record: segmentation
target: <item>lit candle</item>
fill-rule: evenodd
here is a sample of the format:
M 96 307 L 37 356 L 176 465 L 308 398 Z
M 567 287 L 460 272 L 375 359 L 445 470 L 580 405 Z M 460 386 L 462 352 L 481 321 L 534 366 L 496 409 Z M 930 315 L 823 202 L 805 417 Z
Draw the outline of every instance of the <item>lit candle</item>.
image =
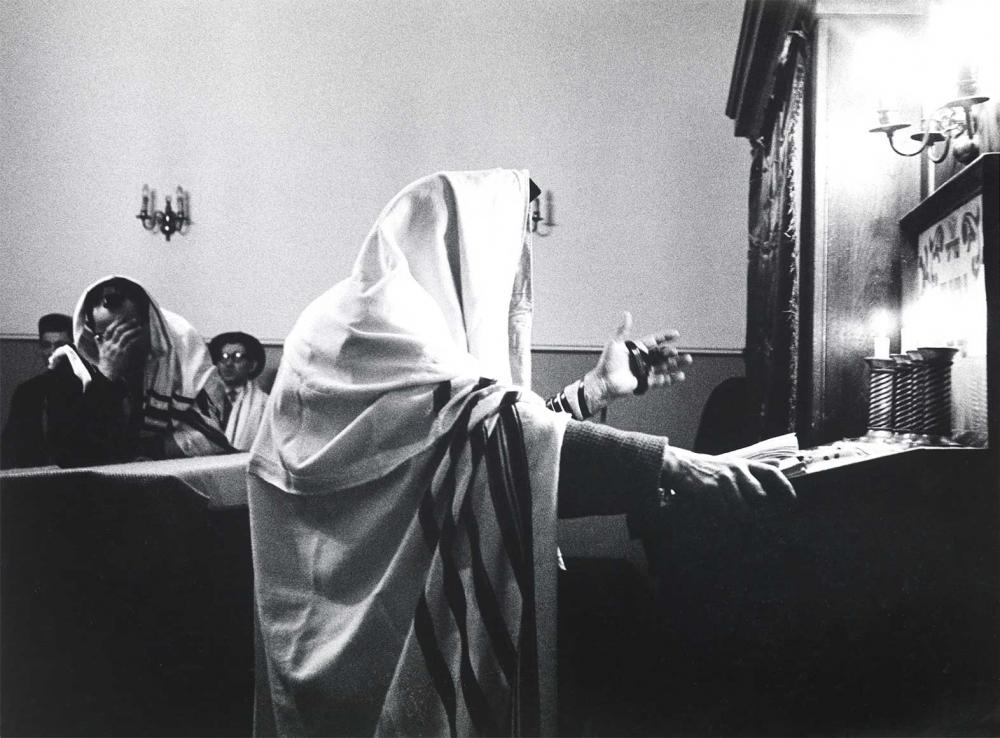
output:
M 886 311 L 882 310 L 875 313 L 872 320 L 872 327 L 874 340 L 873 357 L 881 359 L 890 359 L 889 317 Z
M 890 358 L 890 338 L 886 335 L 876 335 L 874 338 L 874 358 L 886 359 Z

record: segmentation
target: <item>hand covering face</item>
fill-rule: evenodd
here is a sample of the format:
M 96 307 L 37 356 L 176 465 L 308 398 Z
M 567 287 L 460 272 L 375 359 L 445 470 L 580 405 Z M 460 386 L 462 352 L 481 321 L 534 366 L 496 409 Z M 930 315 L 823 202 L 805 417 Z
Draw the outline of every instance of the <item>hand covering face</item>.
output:
M 219 425 L 224 389 L 202 337 L 183 317 L 161 307 L 142 285 L 126 277 L 109 275 L 88 286 L 81 295 L 74 311 L 73 322 L 76 351 L 92 366 L 96 367 L 99 361 L 99 352 L 94 333 L 86 319 L 85 304 L 87 294 L 99 285 L 114 279 L 123 280 L 146 295 L 148 302 L 148 321 L 149 343 L 142 370 L 142 417 L 138 432 L 144 437 L 170 436 L 177 448 L 187 456 L 231 452 Z M 85 391 L 88 383 L 80 379 Z M 74 351 L 69 346 L 62 351 Z

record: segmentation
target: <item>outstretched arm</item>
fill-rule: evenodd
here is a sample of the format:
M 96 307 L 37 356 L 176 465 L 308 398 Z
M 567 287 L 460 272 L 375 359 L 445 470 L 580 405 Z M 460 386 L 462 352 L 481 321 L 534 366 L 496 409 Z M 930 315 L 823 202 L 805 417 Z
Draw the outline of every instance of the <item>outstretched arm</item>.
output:
M 559 517 L 572 517 L 628 513 L 640 516 L 674 501 L 690 509 L 697 509 L 709 517 L 724 519 L 740 518 L 758 505 L 794 499 L 795 493 L 787 479 L 775 467 L 732 457 L 704 455 L 669 446 L 665 437 L 616 429 L 609 426 L 571 421 L 567 426 L 561 451 L 559 481 Z

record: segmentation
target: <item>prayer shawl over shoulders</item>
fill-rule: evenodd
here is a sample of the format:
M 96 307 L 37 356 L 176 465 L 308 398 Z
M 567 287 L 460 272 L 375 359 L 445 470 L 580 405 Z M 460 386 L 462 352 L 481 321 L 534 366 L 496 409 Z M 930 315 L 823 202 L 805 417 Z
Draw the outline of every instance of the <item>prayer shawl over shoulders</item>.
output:
M 143 286 L 134 280 L 118 275 L 109 275 L 88 286 L 81 295 L 74 311 L 73 323 L 76 351 L 88 362 L 90 374 L 95 373 L 99 355 L 94 333 L 85 320 L 84 307 L 86 296 L 96 286 L 112 279 L 124 279 L 145 293 L 149 303 L 149 351 L 145 361 L 140 433 L 143 437 L 170 436 L 183 455 L 194 456 L 232 452 L 220 426 L 224 388 L 203 338 L 183 317 L 161 307 Z M 73 352 L 72 347 L 61 347 L 58 352 Z
M 242 391 L 233 404 L 226 424 L 225 433 L 227 439 L 234 448 L 240 450 L 247 450 L 251 447 L 258 431 L 268 396 L 253 380 L 247 380 Z
M 255 732 L 291 735 L 449 735 L 553 733 L 555 710 L 555 652 L 556 497 L 559 453 L 567 416 L 549 412 L 528 390 L 531 304 L 530 250 L 526 235 L 528 175 L 522 171 L 443 172 L 414 182 L 389 203 L 367 238 L 350 277 L 310 304 L 291 331 L 250 460 L 249 497 L 259 632 L 267 667 L 259 669 Z

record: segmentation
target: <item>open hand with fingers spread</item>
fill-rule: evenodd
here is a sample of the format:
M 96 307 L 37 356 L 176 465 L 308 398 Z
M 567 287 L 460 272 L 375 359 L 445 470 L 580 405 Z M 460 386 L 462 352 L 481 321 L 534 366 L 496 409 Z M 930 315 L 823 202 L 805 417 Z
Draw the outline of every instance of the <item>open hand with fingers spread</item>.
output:
M 132 356 L 140 347 L 142 343 L 143 331 L 142 325 L 137 319 L 116 320 L 102 333 L 95 333 L 95 339 L 98 349 L 98 369 L 107 379 L 114 381 L 123 376 L 132 360 Z
M 614 336 L 605 346 L 596 366 L 585 378 L 585 384 L 592 395 L 592 406 L 600 407 L 617 398 L 635 393 L 640 394 L 649 388 L 683 381 L 685 377 L 684 368 L 692 363 L 691 356 L 678 350 L 675 344 L 680 334 L 675 330 L 668 330 L 658 334 L 651 334 L 636 340 L 628 340 L 634 323 L 631 314 L 626 311 Z

